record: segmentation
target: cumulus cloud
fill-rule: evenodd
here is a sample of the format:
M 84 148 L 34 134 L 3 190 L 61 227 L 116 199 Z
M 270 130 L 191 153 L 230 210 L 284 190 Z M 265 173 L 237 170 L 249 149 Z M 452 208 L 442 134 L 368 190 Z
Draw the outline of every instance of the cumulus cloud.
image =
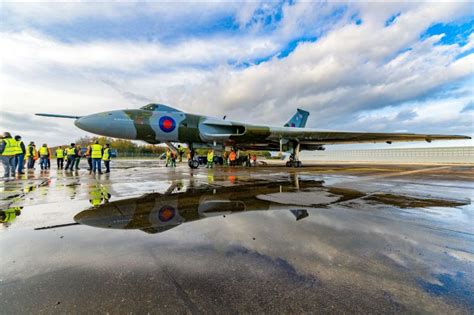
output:
M 207 33 L 177 33 L 174 41 L 162 41 L 158 31 L 156 39 L 128 38 L 66 40 L 54 36 L 54 32 L 26 21 L 32 16 L 32 7 L 20 5 L 5 5 L 13 17 L 25 24 L 21 30 L 3 25 L 0 41 L 1 53 L 1 108 L 6 111 L 49 111 L 76 114 L 138 106 L 149 101 L 163 102 L 191 112 L 220 116 L 226 113 L 230 119 L 282 125 L 297 108 L 304 108 L 313 112 L 307 125 L 320 128 L 380 131 L 447 132 L 472 134 L 472 111 L 464 109 L 472 98 L 473 55 L 471 51 L 474 39 L 471 33 L 464 44 L 441 44 L 444 34 L 424 34 L 433 23 L 452 23 L 464 17 L 469 10 L 469 3 L 381 3 L 368 5 L 363 3 L 340 4 L 303 2 L 289 3 L 269 3 L 249 2 L 239 6 L 210 3 L 203 11 L 192 5 L 167 12 L 163 7 L 152 5 L 146 13 L 134 3 L 128 5 L 129 10 L 119 10 L 113 5 L 92 5 L 60 18 L 43 6 L 39 9 L 47 11 L 35 24 L 76 23 L 80 27 L 82 19 L 100 16 L 110 20 L 123 19 L 125 26 L 133 17 L 130 12 L 150 15 L 163 13 L 163 20 L 179 22 L 197 19 L 197 25 L 221 23 L 227 14 L 231 19 L 231 26 L 217 26 Z M 457 84 L 456 94 L 448 93 L 452 84 Z M 172 25 L 162 31 L 169 33 Z

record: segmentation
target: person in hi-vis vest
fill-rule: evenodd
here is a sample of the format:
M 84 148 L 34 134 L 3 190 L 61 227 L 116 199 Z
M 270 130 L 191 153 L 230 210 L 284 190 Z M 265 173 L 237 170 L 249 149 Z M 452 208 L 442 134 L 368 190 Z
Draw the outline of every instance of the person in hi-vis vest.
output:
M 39 150 L 40 160 L 40 164 L 41 170 L 46 170 L 48 167 L 48 161 L 50 152 L 48 147 L 46 143 L 42 145 Z
M 91 154 L 93 169 L 92 167 L 92 172 L 94 173 L 99 172 L 97 173 L 102 174 L 101 165 L 103 153 L 103 147 L 100 145 L 98 140 L 96 140 L 94 144 L 91 145 Z
M 64 165 L 64 150 L 61 145 L 56 150 L 57 168 L 58 169 L 63 169 Z
M 16 163 L 16 155 L 17 149 L 16 140 L 12 138 L 10 132 L 4 132 L 0 141 L 0 153 L 4 170 L 4 177 L 6 178 L 15 176 Z
M 70 147 L 66 150 L 67 157 L 67 161 L 65 169 L 66 170 L 70 169 L 72 172 L 74 169 L 75 160 L 76 156 L 76 152 L 75 143 L 71 143 Z
M 105 173 L 110 173 L 110 145 L 111 144 L 107 143 L 103 151 L 103 155 L 102 159 L 104 162 L 104 166 L 105 164 L 106 169 Z

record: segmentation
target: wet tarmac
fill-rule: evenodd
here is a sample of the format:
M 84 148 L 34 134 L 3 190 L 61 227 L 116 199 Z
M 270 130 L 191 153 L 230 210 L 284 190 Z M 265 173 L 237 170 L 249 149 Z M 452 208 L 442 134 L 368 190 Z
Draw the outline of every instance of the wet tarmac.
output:
M 325 165 L 296 169 L 274 167 L 244 168 L 223 168 L 191 170 L 183 165 L 175 169 L 163 168 L 160 161 L 114 161 L 112 173 L 95 177 L 83 170 L 73 173 L 53 170 L 26 175 L 21 179 L 0 183 L 0 218 L 5 222 L 0 225 L 0 314 L 109 312 L 114 313 L 299 313 L 303 312 L 360 313 L 474 313 L 474 208 L 472 204 L 474 185 L 474 168 L 469 166 L 441 166 Z

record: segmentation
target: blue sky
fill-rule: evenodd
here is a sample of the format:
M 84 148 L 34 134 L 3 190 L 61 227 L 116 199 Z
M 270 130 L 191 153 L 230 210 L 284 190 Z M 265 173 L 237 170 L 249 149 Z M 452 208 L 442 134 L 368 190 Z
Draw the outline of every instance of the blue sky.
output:
M 473 85 L 474 13 L 470 3 L 418 3 L 310 2 L 288 1 L 252 2 L 104 3 L 0 3 L 1 81 L 0 124 L 14 130 L 13 118 L 39 111 L 82 115 L 92 112 L 138 107 L 149 101 L 166 103 L 190 112 L 220 116 L 226 114 L 229 119 L 277 125 L 282 125 L 298 107 L 311 111 L 308 126 L 323 129 L 473 134 Z M 28 136 L 41 137 L 43 141 L 63 143 L 56 132 L 45 132 L 41 121 L 28 115 L 30 130 L 17 130 Z M 61 121 L 49 122 L 73 140 L 84 133 Z

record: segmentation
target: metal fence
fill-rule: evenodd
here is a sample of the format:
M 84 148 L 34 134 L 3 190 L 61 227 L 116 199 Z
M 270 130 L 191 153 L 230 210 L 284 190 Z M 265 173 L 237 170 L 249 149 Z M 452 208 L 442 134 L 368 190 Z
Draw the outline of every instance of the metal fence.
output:
M 367 162 L 390 162 L 423 163 L 474 163 L 474 145 L 467 147 L 449 147 L 427 148 L 411 148 L 389 149 L 346 150 L 321 151 L 313 152 L 304 155 L 303 159 L 307 160 L 324 161 L 344 161 Z

